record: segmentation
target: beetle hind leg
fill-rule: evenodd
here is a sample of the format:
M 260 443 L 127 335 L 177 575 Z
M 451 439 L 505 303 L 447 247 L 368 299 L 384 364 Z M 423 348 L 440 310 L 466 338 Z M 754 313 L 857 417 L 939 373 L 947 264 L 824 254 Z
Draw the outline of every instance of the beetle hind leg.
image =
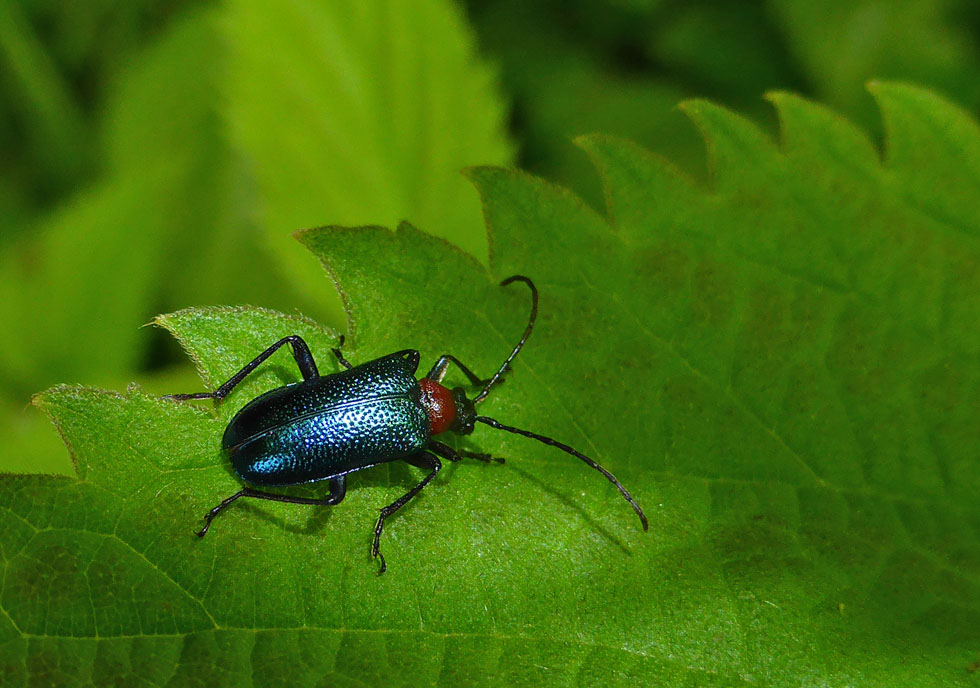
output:
M 330 479 L 328 484 L 330 492 L 328 497 L 320 499 L 299 497 L 263 492 L 246 487 L 233 495 L 225 499 L 206 514 L 204 527 L 197 533 L 198 537 L 203 537 L 207 533 L 214 518 L 221 512 L 240 498 L 247 497 L 287 503 L 322 506 L 330 506 L 338 504 L 344 499 L 346 491 L 346 476 L 341 476 Z

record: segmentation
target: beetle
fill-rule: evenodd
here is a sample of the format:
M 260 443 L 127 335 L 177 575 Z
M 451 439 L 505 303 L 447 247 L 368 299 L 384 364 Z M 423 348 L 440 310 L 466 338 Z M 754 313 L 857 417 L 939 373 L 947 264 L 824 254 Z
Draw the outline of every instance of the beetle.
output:
M 401 498 L 382 508 L 375 527 L 371 555 L 380 561 L 379 575 L 388 568 L 379 548 L 385 521 L 424 489 L 443 467 L 440 458 L 452 461 L 473 458 L 487 462 L 504 460 L 482 453 L 458 450 L 433 438 L 447 431 L 463 436 L 472 433 L 477 422 L 553 446 L 585 462 L 612 482 L 638 515 L 645 532 L 649 524 L 641 507 L 617 479 L 590 457 L 555 439 L 504 424 L 476 413 L 476 408 L 500 382 L 532 332 L 538 311 L 538 290 L 530 278 L 516 274 L 500 282 L 501 287 L 519 281 L 529 286 L 533 304 L 524 334 L 494 376 L 482 380 L 457 358 L 444 353 L 424 377 L 415 379 L 421 356 L 417 350 L 402 350 L 356 366 L 347 361 L 342 352 L 344 337 L 332 352 L 344 370 L 321 376 L 309 347 L 299 335 L 289 335 L 272 344 L 213 392 L 167 395 L 173 400 L 224 399 L 240 382 L 281 347 L 289 344 L 304 381 L 276 388 L 250 401 L 230 420 L 221 442 L 238 477 L 247 485 L 207 512 L 199 537 L 206 535 L 215 516 L 243 497 L 298 504 L 332 506 L 345 499 L 347 474 L 400 459 L 429 473 Z M 325 498 L 306 498 L 260 491 L 251 486 L 280 487 L 326 481 L 330 492 Z M 451 363 L 458 367 L 474 387 L 483 387 L 471 401 L 461 386 L 451 390 L 441 384 Z

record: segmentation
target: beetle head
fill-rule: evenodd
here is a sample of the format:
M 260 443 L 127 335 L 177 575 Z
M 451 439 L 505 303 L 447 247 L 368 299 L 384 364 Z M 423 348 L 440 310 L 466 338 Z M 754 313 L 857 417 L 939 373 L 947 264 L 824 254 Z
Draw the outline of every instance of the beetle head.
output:
M 472 433 L 474 429 L 477 415 L 474 402 L 467 398 L 463 388 L 457 387 L 452 390 L 452 395 L 455 406 L 455 419 L 450 429 L 453 432 L 460 435 L 466 435 Z

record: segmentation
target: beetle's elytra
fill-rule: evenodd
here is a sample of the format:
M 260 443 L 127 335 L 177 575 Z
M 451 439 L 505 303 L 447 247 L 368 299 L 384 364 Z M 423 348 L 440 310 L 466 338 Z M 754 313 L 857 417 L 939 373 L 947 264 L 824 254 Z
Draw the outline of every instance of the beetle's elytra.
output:
M 297 335 L 290 335 L 274 343 L 213 392 L 169 395 L 173 400 L 222 399 L 250 373 L 285 343 L 290 345 L 304 381 L 274 389 L 252 400 L 231 419 L 222 440 L 236 474 L 249 486 L 274 487 L 328 481 L 329 495 L 323 499 L 304 498 L 260 491 L 248 486 L 222 501 L 205 516 L 205 525 L 197 534 L 203 538 L 216 515 L 242 497 L 312 505 L 336 505 L 345 497 L 347 474 L 397 459 L 430 471 L 413 489 L 380 511 L 370 554 L 380 560 L 380 574 L 386 570 L 386 561 L 380 551 L 380 539 L 385 520 L 418 494 L 441 469 L 440 457 L 454 462 L 464 458 L 504 462 L 486 454 L 456 450 L 433 438 L 446 431 L 464 435 L 472 432 L 477 422 L 543 442 L 575 456 L 604 475 L 632 506 L 646 531 L 649 525 L 642 509 L 616 478 L 589 457 L 554 439 L 498 422 L 493 418 L 477 415 L 476 408 L 499 382 L 531 334 L 537 314 L 538 292 L 531 279 L 517 274 L 501 282 L 502 287 L 519 280 L 530 287 L 533 302 L 528 323 L 522 337 L 492 378 L 483 381 L 453 355 L 444 354 L 421 380 L 415 378 L 420 359 L 419 351 L 403 350 L 353 367 L 338 348 L 331 350 L 345 370 L 321 376 L 306 342 Z M 474 386 L 483 388 L 473 400 L 468 399 L 463 388 L 448 389 L 441 384 L 450 363 L 455 364 Z

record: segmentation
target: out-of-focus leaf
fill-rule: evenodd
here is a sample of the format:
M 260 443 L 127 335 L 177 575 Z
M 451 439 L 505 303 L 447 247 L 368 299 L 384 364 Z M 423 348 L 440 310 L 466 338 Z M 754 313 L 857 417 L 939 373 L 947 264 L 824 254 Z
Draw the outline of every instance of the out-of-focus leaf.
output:
M 241 159 L 228 140 L 222 113 L 226 58 L 214 11 L 199 11 L 185 16 L 144 58 L 137 68 L 124 75 L 106 118 L 106 148 L 111 167 L 121 177 L 140 176 L 176 156 L 181 162 L 181 172 L 169 188 L 162 189 L 164 249 L 158 257 L 156 302 L 169 304 L 239 302 L 281 306 L 303 302 L 302 297 L 289 291 L 287 283 L 265 257 L 253 184 Z
M 787 94 L 773 94 L 784 134 L 778 147 L 749 122 L 705 101 L 685 105 L 708 141 L 715 178 L 708 189 L 633 144 L 600 135 L 580 140 L 600 169 L 610 210 L 604 218 L 567 191 L 520 172 L 474 169 L 492 237 L 491 273 L 450 245 L 411 228 L 321 229 L 301 235 L 341 288 L 352 326 L 346 356 L 356 363 L 405 346 L 422 350 L 422 369 L 449 351 L 480 372 L 495 369 L 523 330 L 529 296 L 519 283 L 502 290 L 494 282 L 515 271 L 533 276 L 542 294 L 537 326 L 506 382 L 482 404 L 480 412 L 569 441 L 613 470 L 646 508 L 652 531 L 644 536 L 620 495 L 596 473 L 551 448 L 481 427 L 462 443 L 510 458 L 504 467 L 467 462 L 447 467 L 417 500 L 389 521 L 382 542 L 390 570 L 380 579 L 366 556 L 377 508 L 406 492 L 420 477 L 400 463 L 353 474 L 346 501 L 327 510 L 272 503 L 238 504 L 221 515 L 203 541 L 192 535 L 204 511 L 240 488 L 220 452 L 220 435 L 232 413 L 258 392 L 298 379 L 291 357 L 280 352 L 218 407 L 171 402 L 131 388 L 125 395 L 79 387 L 57 386 L 36 400 L 57 422 L 78 464 L 77 480 L 13 476 L 0 481 L 1 643 L 8 682 L 77 685 L 140 681 L 176 685 L 314 685 L 399 683 L 403 685 L 757 685 L 968 686 L 980 638 L 980 480 L 978 473 L 980 254 L 977 215 L 939 215 L 970 182 L 980 140 L 974 121 L 926 91 L 878 83 L 893 146 L 883 165 L 861 132 L 821 107 Z M 335 371 L 336 334 L 304 319 L 249 307 L 185 310 L 157 320 L 180 339 L 211 389 L 278 337 L 295 332 L 308 339 L 324 373 Z M 925 209 L 923 184 L 933 184 L 932 204 Z
M 690 93 L 681 87 L 637 72 L 627 73 L 600 62 L 584 48 L 563 36 L 552 20 L 557 9 L 532 3 L 494 3 L 476 17 L 488 51 L 502 62 L 504 80 L 515 98 L 518 125 L 523 143 L 522 162 L 532 171 L 569 187 L 597 208 L 602 206 L 602 193 L 595 170 L 581 150 L 571 144 L 574 137 L 599 131 L 626 137 L 671 158 L 678 166 L 700 177 L 704 174 L 703 143 L 675 103 Z M 625 13 L 606 7 L 607 13 L 622 20 Z
M 679 3 L 675 11 L 667 14 L 651 33 L 649 49 L 652 56 L 687 83 L 697 84 L 734 102 L 750 101 L 746 105 L 758 107 L 758 97 L 767 90 L 802 85 L 777 30 L 769 20 L 765 6 L 759 2 L 709 3 Z
M 219 49 L 215 46 L 213 18 L 201 11 L 184 18 L 130 70 L 123 75 L 107 110 L 105 140 L 108 157 L 106 177 L 45 218 L 18 246 L 6 246 L 0 282 L 0 318 L 14 335 L 0 340 L 0 379 L 11 380 L 9 388 L 25 394 L 33 387 L 61 379 L 112 380 L 141 363 L 149 337 L 139 330 L 161 303 L 230 299 L 285 305 L 283 281 L 261 256 L 254 217 L 250 217 L 254 202 L 242 197 L 244 174 L 223 137 L 217 90 L 221 78 Z
M 0 11 L 0 161 L 0 224 L 0 242 L 11 240 L 33 227 L 37 215 L 51 209 L 91 183 L 92 176 L 101 170 L 98 131 L 100 110 L 114 77 L 137 58 L 189 3 L 182 0 L 92 0 L 82 3 L 68 3 L 57 0 L 5 0 Z M 24 212 L 17 222 L 9 212 Z
M 172 158 L 141 177 L 100 186 L 82 194 L 43 222 L 31 247 L 11 246 L 0 259 L 0 320 L 9 334 L 0 338 L 0 374 L 11 391 L 25 395 L 38 381 L 115 379 L 108 371 L 134 370 L 140 358 L 140 323 L 148 321 L 155 265 L 161 252 L 162 227 L 165 217 L 158 189 L 167 188 L 179 174 L 181 161 Z
M 13 0 L 6 0 L 0 8 L 0 72 L 5 73 L 1 83 L 15 95 L 2 104 L 21 127 L 22 135 L 36 163 L 45 170 L 54 185 L 62 185 L 77 174 L 89 152 L 85 135 L 86 123 L 66 83 L 38 38 L 27 13 L 20 3 Z M 5 141 L 9 146 L 14 147 L 12 141 Z
M 132 377 L 146 360 L 151 331 L 140 329 L 163 304 L 241 301 L 284 306 L 303 302 L 295 297 L 284 298 L 287 284 L 261 254 L 252 200 L 245 197 L 244 175 L 223 134 L 219 106 L 220 58 L 212 16 L 206 11 L 187 15 L 120 76 L 107 108 L 103 139 L 107 157 L 105 176 L 36 223 L 33 231 L 0 248 L 0 319 L 7 335 L 0 339 L 0 396 L 24 405 L 33 391 L 58 380 L 86 381 L 106 385 Z M 22 456 L 9 442 L 0 448 L 0 468 L 15 470 L 64 464 L 63 457 Z M 3 420 L 16 428 L 21 421 L 13 417 Z
M 875 122 L 874 106 L 863 90 L 864 83 L 871 78 L 903 79 L 935 88 L 954 96 L 971 107 L 980 106 L 980 46 L 958 17 L 956 0 L 914 0 L 902 2 L 881 2 L 877 0 L 837 0 L 815 3 L 804 0 L 767 0 L 774 20 L 784 32 L 786 46 L 804 70 L 818 97 L 873 126 Z
M 317 263 L 282 238 L 299 228 L 314 226 L 329 218 L 339 224 L 379 223 L 393 225 L 408 217 L 479 257 L 487 253 L 477 197 L 457 172 L 468 164 L 508 164 L 512 152 L 503 130 L 504 106 L 494 88 L 492 72 L 475 56 L 473 39 L 456 6 L 447 0 L 426 0 L 409 4 L 364 0 L 318 3 L 305 0 L 276 4 L 245 0 L 233 0 L 225 10 L 225 35 L 231 53 L 227 85 L 230 127 L 235 140 L 250 157 L 258 183 L 269 244 L 286 274 L 303 292 L 317 297 L 320 310 L 335 302 L 324 287 Z

